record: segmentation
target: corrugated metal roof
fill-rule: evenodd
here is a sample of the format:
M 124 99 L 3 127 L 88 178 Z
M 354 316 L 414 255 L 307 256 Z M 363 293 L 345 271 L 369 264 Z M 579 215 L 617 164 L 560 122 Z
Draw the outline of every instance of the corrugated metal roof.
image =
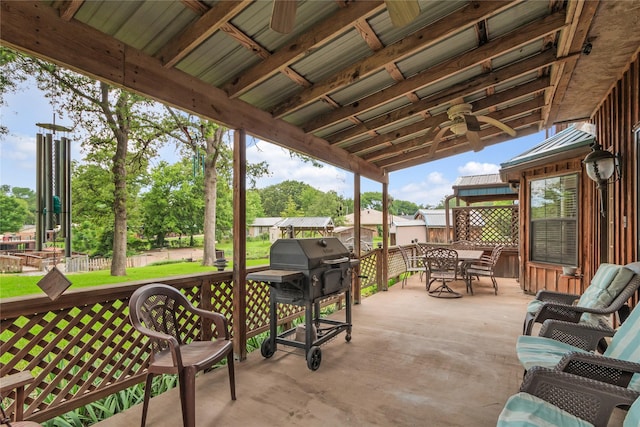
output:
M 334 225 L 332 219 L 329 217 L 290 217 L 288 218 L 284 218 L 283 220 L 276 224 L 279 228 L 283 228 L 288 226 L 292 226 L 295 228 L 333 228 Z
M 276 225 L 276 224 L 284 218 L 280 217 L 262 217 L 260 218 L 255 218 L 251 226 L 256 227 L 268 227 Z
M 481 175 L 463 176 L 457 178 L 453 185 L 454 188 L 458 187 L 475 186 L 497 184 L 503 185 L 504 184 L 501 180 L 499 174 L 485 174 Z
M 420 215 L 424 218 L 424 222 L 427 227 L 446 227 L 446 211 L 443 209 L 419 209 L 416 215 Z M 453 224 L 453 218 L 452 211 L 449 211 L 450 224 Z
M 396 227 L 423 226 L 422 227 L 426 226 L 425 222 L 421 220 L 408 220 L 406 221 L 393 222 Z
M 501 164 L 501 168 L 506 168 L 557 155 L 570 150 L 591 145 L 595 141 L 594 136 L 577 128 L 573 125 L 545 140 L 540 144 L 525 152 Z

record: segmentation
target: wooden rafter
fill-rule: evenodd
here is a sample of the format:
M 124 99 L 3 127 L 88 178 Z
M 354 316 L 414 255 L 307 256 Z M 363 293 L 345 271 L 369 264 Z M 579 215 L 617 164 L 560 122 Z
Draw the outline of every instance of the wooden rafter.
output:
M 302 58 L 308 51 L 332 39 L 349 27 L 353 27 L 354 23 L 363 16 L 368 16 L 380 11 L 385 6 L 382 1 L 352 2 L 348 7 L 342 9 L 293 41 L 289 43 L 262 62 L 253 66 L 223 88 L 232 97 L 236 97 L 266 80 L 298 59 Z
M 403 59 L 416 52 L 441 41 L 447 37 L 460 31 L 460 29 L 474 25 L 478 20 L 496 13 L 506 7 L 510 3 L 504 2 L 483 2 L 472 4 L 399 41 L 380 50 L 368 57 L 354 63 L 320 82 L 316 82 L 312 87 L 283 102 L 272 111 L 275 117 L 279 117 L 308 104 L 325 94 L 343 87 L 351 83 L 356 79 L 360 79 L 383 69 L 389 64 Z
M 547 67 L 558 61 L 553 50 L 550 49 L 528 60 L 513 64 L 487 74 L 475 78 L 469 81 L 454 85 L 433 97 L 425 98 L 418 102 L 396 110 L 390 113 L 366 122 L 359 126 L 355 126 L 325 138 L 331 143 L 350 140 L 373 129 L 385 126 L 390 123 L 434 107 L 445 105 L 452 99 L 466 96 L 494 85 L 498 82 L 502 82 L 517 78 L 538 69 Z
M 465 53 L 443 62 L 395 85 L 359 100 L 355 103 L 344 107 L 338 110 L 329 112 L 308 122 L 305 127 L 306 131 L 311 132 L 334 124 L 351 115 L 359 114 L 377 107 L 419 89 L 442 80 L 450 76 L 453 69 L 459 72 L 480 64 L 490 58 L 496 57 L 521 47 L 552 32 L 560 30 L 565 24 L 564 13 L 561 12 L 548 16 L 542 20 L 530 23 L 517 34 L 509 34 L 496 39 L 470 52 Z
M 75 20 L 63 21 L 56 10 L 39 1 L 1 2 L 0 7 L 0 24 L 3 44 L 11 47 L 16 46 L 61 65 L 82 70 L 89 75 L 113 85 L 146 94 L 176 107 L 210 119 L 229 128 L 250 130 L 253 135 L 348 170 L 353 170 L 371 179 L 384 183 L 389 179 L 382 170 L 329 144 L 322 139 L 305 133 L 297 127 L 280 120 L 274 120 L 268 113 L 241 101 L 229 99 L 222 90 L 211 86 L 177 69 L 164 67 L 161 61 Z M 43 28 L 57 28 L 61 31 L 42 31 Z

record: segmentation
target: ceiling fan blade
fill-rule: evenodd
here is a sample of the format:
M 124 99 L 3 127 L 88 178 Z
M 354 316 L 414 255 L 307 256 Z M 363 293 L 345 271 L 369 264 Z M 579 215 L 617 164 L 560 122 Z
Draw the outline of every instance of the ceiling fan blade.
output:
M 477 132 L 469 130 L 466 134 L 466 136 L 474 152 L 476 152 L 481 151 L 483 147 L 481 141 L 481 140 Z
M 270 28 L 275 31 L 284 34 L 290 33 L 294 29 L 297 4 L 297 0 L 273 0 L 273 6 L 270 24 Z
M 448 125 L 447 127 L 441 128 L 435 136 L 432 142 L 431 147 L 430 156 L 433 157 L 436 153 L 438 145 L 444 134 L 448 131 L 450 127 Z
M 386 0 L 385 2 L 387 10 L 389 14 L 394 27 L 402 27 L 413 21 L 420 13 L 420 8 L 418 0 Z
M 467 128 L 469 131 L 473 131 L 475 132 L 480 131 L 480 125 L 476 117 L 477 116 L 469 115 L 464 115 L 465 123 L 466 121 Z
M 509 134 L 511 136 L 516 136 L 516 131 L 510 127 L 503 123 L 497 120 L 487 116 L 476 116 L 476 120 L 495 126 Z

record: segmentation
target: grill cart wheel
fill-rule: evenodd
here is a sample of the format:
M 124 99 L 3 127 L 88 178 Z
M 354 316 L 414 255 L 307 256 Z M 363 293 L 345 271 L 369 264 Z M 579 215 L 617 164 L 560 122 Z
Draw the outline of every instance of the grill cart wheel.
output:
M 261 345 L 261 353 L 264 358 L 268 358 L 272 357 L 275 352 L 275 350 L 270 336 L 268 336 L 263 342 Z
M 345 337 L 346 342 L 350 342 L 351 340 L 351 333 L 347 333 Z
M 316 346 L 312 346 L 307 354 L 307 365 L 310 370 L 314 371 L 318 369 L 321 363 L 322 357 L 322 353 L 320 347 Z

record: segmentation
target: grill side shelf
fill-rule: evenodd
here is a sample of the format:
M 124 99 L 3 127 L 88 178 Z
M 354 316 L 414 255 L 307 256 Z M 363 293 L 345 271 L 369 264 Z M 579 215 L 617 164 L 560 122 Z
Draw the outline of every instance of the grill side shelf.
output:
M 273 283 L 280 283 L 295 282 L 300 280 L 304 278 L 304 273 L 299 271 L 281 270 L 267 270 L 259 272 L 249 273 L 246 279 L 255 281 Z

